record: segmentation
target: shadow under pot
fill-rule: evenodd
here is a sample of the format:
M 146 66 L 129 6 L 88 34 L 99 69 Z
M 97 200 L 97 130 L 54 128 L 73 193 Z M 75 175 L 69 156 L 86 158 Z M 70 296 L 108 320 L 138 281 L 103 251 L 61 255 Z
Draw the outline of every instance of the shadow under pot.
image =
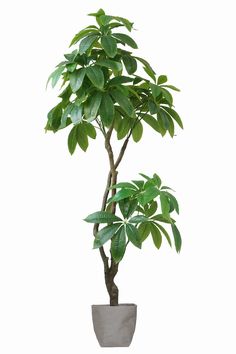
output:
M 133 336 L 135 330 L 137 313 L 137 305 L 133 304 L 119 304 L 118 306 L 102 305 L 92 305 L 92 313 L 93 325 L 96 336 L 99 343 L 101 347 L 126 347 L 130 346 Z

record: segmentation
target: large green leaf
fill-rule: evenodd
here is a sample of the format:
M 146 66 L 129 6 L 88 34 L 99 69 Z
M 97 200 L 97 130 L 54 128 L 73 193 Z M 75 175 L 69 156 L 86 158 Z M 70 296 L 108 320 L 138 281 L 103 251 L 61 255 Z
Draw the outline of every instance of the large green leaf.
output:
M 130 196 L 134 194 L 134 190 L 132 189 L 121 189 L 121 190 L 117 192 L 114 196 L 109 199 L 109 203 L 113 202 L 117 202 Z
M 152 187 L 153 186 L 149 187 L 138 195 L 138 197 L 137 197 L 140 204 L 143 206 L 149 202 L 154 199 L 160 194 L 159 190 L 155 187 L 154 186 Z
M 113 58 L 117 53 L 117 43 L 115 39 L 111 36 L 109 35 L 105 35 L 101 37 L 101 44 L 104 50 L 108 56 L 109 57 Z
M 122 224 L 119 223 L 115 224 L 109 225 L 98 231 L 98 232 L 96 235 L 94 242 L 94 247 L 95 249 L 100 247 L 113 237 L 118 230 L 121 226 L 121 225 Z
M 114 117 L 115 110 L 114 109 L 114 104 L 109 94 L 108 93 L 104 93 L 102 97 L 102 99 L 99 112 L 101 117 L 101 119 L 105 125 L 105 126 L 109 126 L 112 122 Z
M 167 113 L 176 121 L 179 126 L 183 129 L 183 124 L 181 119 L 177 112 L 173 109 L 169 107 L 165 107 L 167 106 L 163 107 L 162 106 L 162 110 L 164 108 Z
M 152 77 L 156 78 L 155 77 L 155 72 L 152 68 L 150 64 L 144 59 L 140 57 L 135 56 L 134 58 L 138 60 L 140 62 L 147 68 L 150 70 L 148 71 L 152 73 Z
M 163 226 L 158 223 L 155 223 L 155 224 L 161 231 L 166 238 L 170 246 L 171 248 L 172 246 L 172 245 L 170 237 L 168 233 Z
M 158 221 L 171 224 L 175 222 L 175 220 L 171 218 L 167 215 L 168 216 L 165 216 L 161 214 L 158 214 L 154 216 L 153 215 L 152 219 Z
M 178 229 L 175 224 L 173 224 L 171 225 L 174 238 L 175 242 L 175 247 L 177 252 L 180 252 L 182 244 L 182 241 L 180 233 Z
M 114 60 L 108 59 L 102 59 L 104 60 L 100 60 L 96 62 L 96 66 L 97 65 L 109 68 L 110 69 L 114 72 L 118 72 L 122 70 L 122 64 L 119 62 Z
M 129 218 L 129 223 L 133 223 L 136 224 L 144 222 L 147 222 L 148 220 L 148 218 L 146 216 L 142 215 L 137 215 L 135 216 L 130 219 Z
M 157 227 L 154 223 L 150 223 L 150 229 L 153 241 L 155 246 L 159 249 L 161 246 L 162 241 L 162 237 L 161 233 Z
M 71 122 L 72 120 L 73 124 L 77 124 L 81 122 L 82 120 L 83 111 L 83 107 L 82 106 L 78 106 L 74 104 L 70 114 L 71 118 Z
M 137 188 L 134 184 L 127 182 L 122 182 L 118 183 L 114 185 L 112 185 L 109 189 L 125 188 L 137 190 Z
M 115 235 L 112 239 L 111 246 L 111 252 L 112 256 L 116 263 L 120 262 L 122 259 L 124 255 L 126 248 L 126 238 L 125 227 L 123 226 L 117 231 Z
M 162 212 L 163 215 L 168 217 L 169 216 L 170 206 L 168 198 L 166 194 L 166 192 L 161 192 L 160 195 L 161 206 Z
M 98 35 L 90 35 L 84 38 L 83 39 L 80 43 L 79 49 L 79 53 L 82 54 L 86 52 L 93 44 L 98 38 Z
M 119 123 L 117 130 L 117 139 L 120 140 L 124 138 L 128 133 L 131 127 L 130 122 L 127 118 L 123 118 Z
M 86 71 L 83 67 L 82 69 L 77 70 L 71 73 L 70 74 L 69 76 L 70 80 L 70 84 L 71 88 L 74 93 L 82 86 L 84 78 Z
M 127 224 L 126 226 L 126 230 L 127 236 L 130 242 L 132 242 L 136 247 L 141 248 L 141 241 L 140 236 L 138 230 L 135 226 L 131 224 Z
M 87 216 L 84 220 L 85 221 L 91 223 L 99 223 L 97 224 L 106 223 L 110 223 L 120 221 L 122 221 L 121 218 L 120 218 L 113 214 L 109 212 L 105 211 L 99 211 L 94 213 L 93 213 Z
M 146 238 L 147 238 L 151 231 L 150 228 L 150 223 L 148 222 L 145 222 L 141 223 L 138 227 L 138 231 L 140 236 L 141 242 L 144 242 Z
M 126 34 L 120 33 L 113 33 L 112 36 L 116 38 L 120 41 L 126 44 L 135 49 L 139 48 L 138 47 L 136 43 L 131 37 Z
M 85 104 L 85 108 L 84 113 L 85 111 L 85 116 L 88 122 L 89 122 L 93 121 L 96 117 L 101 103 L 102 98 L 102 94 L 101 92 L 97 92 L 87 100 Z
M 46 87 L 51 79 L 51 81 L 52 88 L 54 88 L 61 76 L 65 68 L 64 64 L 63 66 L 59 66 L 56 70 L 51 73 L 47 81 Z
M 160 86 L 156 85 L 157 84 L 150 83 L 150 87 L 152 92 L 153 97 L 156 98 L 162 93 Z
M 137 63 L 134 57 L 133 57 L 129 55 L 124 55 L 122 58 L 124 64 L 127 72 L 131 75 L 132 74 L 137 70 Z
M 133 139 L 135 142 L 139 142 L 142 137 L 143 131 L 143 127 L 141 122 L 137 122 L 132 130 L 132 135 Z
M 156 212 L 157 208 L 157 203 L 156 201 L 152 201 L 151 204 L 148 209 L 145 213 L 145 215 L 149 217 L 151 216 Z
M 166 100 L 167 102 L 170 106 L 171 107 L 173 103 L 173 98 L 169 91 L 162 87 L 161 88 L 162 94 Z
M 133 214 L 137 207 L 138 203 L 136 199 L 131 200 L 128 198 L 126 198 L 119 201 L 119 207 L 122 214 L 124 218 L 128 218 Z
M 72 40 L 69 46 L 70 47 L 75 44 L 81 39 L 88 35 L 89 34 L 99 34 L 99 31 L 97 29 L 91 28 L 88 28 L 84 29 L 77 33 Z
M 125 27 L 130 31 L 132 30 L 133 24 L 133 23 L 126 19 L 122 17 L 115 16 L 114 18 L 113 16 L 114 19 L 124 24 Z
M 91 66 L 86 68 L 86 73 L 89 79 L 93 84 L 96 87 L 100 89 L 102 89 L 104 85 L 104 76 L 102 71 L 100 67 L 96 65 L 95 66 Z
M 121 106 L 128 116 L 132 116 L 133 114 L 134 109 L 131 102 L 128 97 L 124 95 L 121 91 L 117 89 L 113 89 L 111 92 L 111 94 L 115 101 Z
M 76 148 L 77 142 L 77 126 L 74 126 L 70 132 L 68 136 L 68 148 L 71 155 L 73 154 Z
M 95 139 L 96 137 L 96 130 L 92 124 L 91 123 L 83 122 L 83 125 L 86 133 L 90 138 Z
M 125 76 L 118 76 L 113 78 L 109 81 L 108 85 L 109 83 L 109 86 L 122 85 L 120 84 L 128 83 L 133 81 L 133 78 Z
M 78 124 L 80 125 L 77 125 L 77 140 L 78 144 L 83 151 L 85 152 L 87 150 L 88 146 L 88 137 L 84 128 L 82 124 Z

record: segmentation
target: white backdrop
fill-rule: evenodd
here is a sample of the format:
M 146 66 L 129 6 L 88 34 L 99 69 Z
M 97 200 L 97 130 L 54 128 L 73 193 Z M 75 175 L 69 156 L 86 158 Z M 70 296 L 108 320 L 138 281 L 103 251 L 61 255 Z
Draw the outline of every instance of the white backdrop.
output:
M 0 131 L 1 171 L 0 312 L 0 353 L 5 354 L 101 353 L 144 353 L 180 354 L 219 353 L 235 354 L 235 245 L 235 153 L 235 29 L 234 1 L 152 1 L 72 1 L 9 1 L 1 4 L 1 127 Z M 67 50 L 68 44 L 76 32 L 94 20 L 85 15 L 98 9 L 103 6 L 107 13 L 123 16 L 135 22 L 134 36 L 139 45 L 138 53 L 149 61 L 159 74 L 167 74 L 170 82 L 182 89 L 175 96 L 176 107 L 184 120 L 185 131 L 178 130 L 176 138 L 161 138 L 147 127 L 140 144 L 131 143 L 120 169 L 119 180 L 136 178 L 138 173 L 159 173 L 165 182 L 176 190 L 181 208 L 178 224 L 182 232 L 183 248 L 180 256 L 165 245 L 158 252 L 148 239 L 141 251 L 131 246 L 121 266 L 117 281 L 120 286 L 120 301 L 138 303 L 138 319 L 136 331 L 131 347 L 126 349 L 100 349 L 92 329 L 90 304 L 107 303 L 102 265 L 98 252 L 92 250 L 91 225 L 81 221 L 86 215 L 99 209 L 108 166 L 105 152 L 100 139 L 92 142 L 86 154 L 79 150 L 71 157 L 67 150 L 67 130 L 57 134 L 44 133 L 46 114 L 57 99 L 57 90 L 45 90 L 45 80 Z

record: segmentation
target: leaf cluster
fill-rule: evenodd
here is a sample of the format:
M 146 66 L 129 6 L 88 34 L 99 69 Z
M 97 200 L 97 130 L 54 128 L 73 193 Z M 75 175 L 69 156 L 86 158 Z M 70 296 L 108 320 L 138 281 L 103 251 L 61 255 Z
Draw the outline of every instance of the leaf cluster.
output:
M 89 15 L 96 18 L 97 25 L 90 25 L 78 32 L 71 41 L 70 45 L 75 47 L 71 52 L 64 55 L 65 59 L 59 63 L 48 79 L 53 88 L 60 80 L 62 92 L 58 96 L 60 100 L 58 104 L 49 111 L 45 129 L 56 132 L 67 127 L 72 126 L 68 136 L 68 148 L 72 155 L 78 145 L 85 152 L 89 144 L 89 138 L 96 138 L 96 128 L 105 135 L 108 128 L 113 124 L 116 131 L 118 140 L 125 138 L 131 132 L 133 139 L 136 143 L 141 139 L 143 132 L 143 125 L 147 125 L 163 136 L 168 132 L 172 138 L 175 133 L 175 123 L 184 128 L 180 117 L 174 108 L 171 91 L 180 91 L 175 86 L 167 84 L 167 75 L 157 76 L 150 64 L 144 59 L 135 55 L 130 50 L 139 48 L 134 39 L 128 34 L 121 32 L 121 28 L 131 33 L 133 25 L 130 21 L 122 17 L 106 15 L 101 8 L 98 12 Z M 143 69 L 143 75 L 138 74 L 140 65 Z
M 176 251 L 180 253 L 181 245 L 181 236 L 175 221 L 170 214 L 174 212 L 179 213 L 179 206 L 177 201 L 169 187 L 163 185 L 160 177 L 155 173 L 152 178 L 141 173 L 140 175 L 144 178 L 139 180 L 134 180 L 131 182 L 122 182 L 112 186 L 111 189 L 116 189 L 116 194 L 107 201 L 107 210 L 96 212 L 87 216 L 84 221 L 99 224 L 108 224 L 97 232 L 94 242 L 94 249 L 99 248 L 104 245 L 107 241 L 111 240 L 111 253 L 113 258 L 116 262 L 120 262 L 124 255 L 129 242 L 140 249 L 143 243 L 150 234 L 154 244 L 158 250 L 161 246 L 163 237 L 167 240 L 168 244 L 172 246 L 171 238 L 164 225 L 170 225 L 174 240 Z M 110 213 L 109 208 L 112 203 L 118 203 L 121 216 Z

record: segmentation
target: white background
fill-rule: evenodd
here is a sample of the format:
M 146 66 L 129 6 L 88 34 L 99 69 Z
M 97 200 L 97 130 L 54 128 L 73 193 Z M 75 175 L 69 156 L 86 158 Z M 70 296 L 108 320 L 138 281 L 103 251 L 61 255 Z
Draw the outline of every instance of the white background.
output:
M 0 354 L 121 353 L 154 353 L 171 354 L 220 353 L 235 354 L 235 254 L 236 250 L 235 219 L 235 118 L 235 17 L 233 1 L 89 1 L 8 1 L 1 4 L 1 127 L 0 131 L 1 177 L 0 312 Z M 71 39 L 77 31 L 94 21 L 85 15 L 98 9 L 103 6 L 107 13 L 126 17 L 135 22 L 134 37 L 139 45 L 138 55 L 147 58 L 159 74 L 167 74 L 171 83 L 181 88 L 181 93 L 175 94 L 176 107 L 184 120 L 185 131 L 178 130 L 175 139 L 167 137 L 163 139 L 147 127 L 140 144 L 131 143 L 120 169 L 119 178 L 125 180 L 136 178 L 139 172 L 160 174 L 165 183 L 174 187 L 182 209 L 177 221 L 183 236 L 183 248 L 180 256 L 165 245 L 158 252 L 153 246 L 151 240 L 146 241 L 141 251 L 131 247 L 121 265 L 117 281 L 120 287 L 120 302 L 134 302 L 138 304 L 138 319 L 136 331 L 131 347 L 126 349 L 100 349 L 92 329 L 90 304 L 107 303 L 102 265 L 98 252 L 92 250 L 91 225 L 81 221 L 86 215 L 99 209 L 108 166 L 101 138 L 92 141 L 86 154 L 79 150 L 71 157 L 67 150 L 67 130 L 56 134 L 44 133 L 47 112 L 57 100 L 58 89 L 45 91 L 45 81 L 56 64 L 61 61 Z

